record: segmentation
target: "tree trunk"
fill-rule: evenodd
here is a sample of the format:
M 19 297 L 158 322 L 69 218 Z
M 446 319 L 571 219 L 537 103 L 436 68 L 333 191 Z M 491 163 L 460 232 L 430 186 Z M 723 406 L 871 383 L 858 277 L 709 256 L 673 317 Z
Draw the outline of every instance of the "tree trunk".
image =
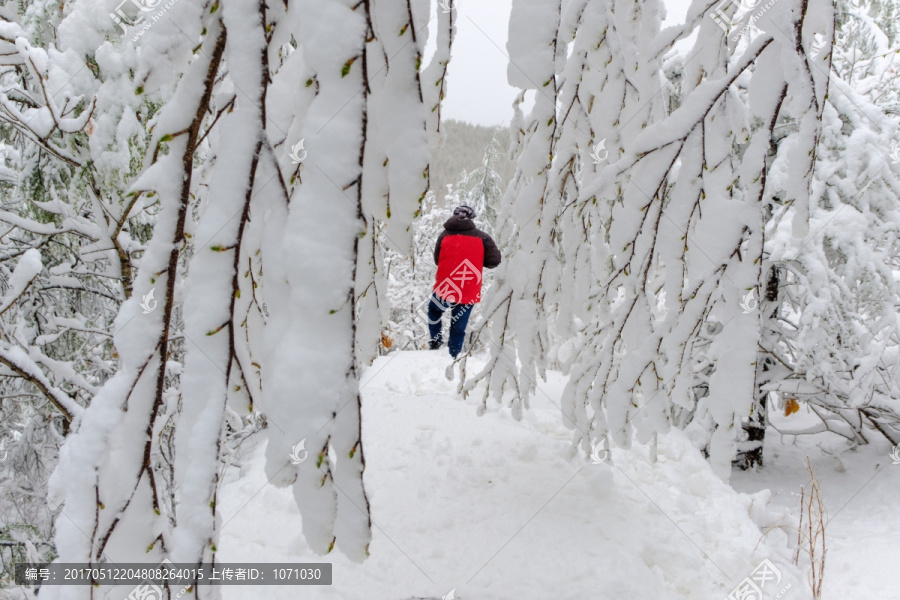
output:
M 772 378 L 772 371 L 776 362 L 769 357 L 760 355 L 756 380 L 754 404 L 748 420 L 743 426 L 745 439 L 732 465 L 744 470 L 763 466 L 763 459 L 765 436 L 768 419 L 767 410 L 768 392 L 762 389 Z M 762 309 L 770 308 L 771 312 L 764 319 L 773 319 L 777 316 L 778 308 L 778 296 L 780 280 L 778 268 L 772 264 L 768 272 Z

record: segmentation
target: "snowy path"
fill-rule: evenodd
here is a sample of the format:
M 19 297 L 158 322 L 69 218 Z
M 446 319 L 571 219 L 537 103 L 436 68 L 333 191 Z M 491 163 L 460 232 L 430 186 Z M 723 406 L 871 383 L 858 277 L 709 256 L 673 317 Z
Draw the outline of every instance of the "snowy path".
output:
M 367 465 L 366 478 L 374 529 L 369 558 L 363 565 L 353 563 L 337 552 L 322 558 L 311 553 L 300 534 L 300 518 L 290 491 L 266 485 L 263 468 L 264 438 L 248 449 L 238 479 L 238 469 L 231 469 L 220 498 L 223 522 L 218 559 L 222 561 L 309 561 L 334 563 L 334 585 L 302 589 L 302 598 L 369 600 L 440 598 L 454 588 L 458 600 L 614 599 L 721 599 L 765 557 L 780 565 L 790 560 L 785 534 L 776 531 L 757 546 L 761 533 L 750 517 L 751 497 L 737 494 L 719 481 L 681 433 L 660 440 L 660 461 L 650 465 L 643 447 L 612 453 L 617 466 L 587 464 L 582 457 L 567 458 L 569 432 L 560 425 L 559 411 L 548 399 L 558 397 L 564 381 L 556 372 L 520 423 L 491 403 L 484 417 L 475 416 L 474 400 L 462 401 L 442 373 L 448 360 L 444 353 L 403 352 L 378 359 L 363 380 L 363 420 Z M 225 587 L 225 599 L 296 599 L 298 587 Z M 758 521 L 771 518 L 756 500 L 753 511 Z M 783 576 L 797 588 L 802 583 L 788 566 Z
M 841 455 L 840 461 L 825 454 L 808 439 L 800 438 L 795 446 L 793 436 L 782 437 L 770 429 L 765 458 L 766 468 L 758 473 L 735 473 L 733 483 L 738 490 L 751 493 L 764 488 L 771 489 L 775 503 L 791 509 L 795 520 L 799 514 L 799 489 L 810 480 L 805 462 L 808 455 L 823 494 L 826 508 L 830 519 L 826 529 L 827 553 L 822 600 L 840 600 L 860 598 L 883 600 L 900 600 L 900 512 L 900 465 L 891 464 L 889 443 L 872 435 L 873 444 Z M 837 435 L 814 438 L 824 448 L 833 452 L 847 448 L 846 444 Z M 804 415 L 799 414 L 786 419 L 777 415 L 773 422 L 783 428 L 798 426 L 791 420 Z

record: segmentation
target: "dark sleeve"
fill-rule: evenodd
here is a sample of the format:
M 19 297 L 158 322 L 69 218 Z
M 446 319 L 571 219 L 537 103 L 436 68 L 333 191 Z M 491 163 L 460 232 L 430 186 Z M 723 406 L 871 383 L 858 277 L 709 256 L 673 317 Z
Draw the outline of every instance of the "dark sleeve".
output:
M 437 265 L 439 260 L 440 250 L 442 239 L 444 238 L 446 231 L 443 231 L 438 237 L 435 244 L 434 252 L 433 256 L 435 265 Z
M 501 262 L 501 255 L 499 250 L 491 236 L 485 233 L 483 236 L 484 250 L 484 267 L 490 269 L 497 267 Z

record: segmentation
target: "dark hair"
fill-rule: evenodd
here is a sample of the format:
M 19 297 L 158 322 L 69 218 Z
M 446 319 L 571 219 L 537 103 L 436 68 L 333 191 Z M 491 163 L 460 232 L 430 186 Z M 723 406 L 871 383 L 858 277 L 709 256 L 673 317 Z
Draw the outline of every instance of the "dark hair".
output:
M 475 219 L 476 215 L 475 211 L 470 207 L 466 205 L 461 205 L 453 209 L 453 215 L 460 215 L 464 218 L 469 219 Z

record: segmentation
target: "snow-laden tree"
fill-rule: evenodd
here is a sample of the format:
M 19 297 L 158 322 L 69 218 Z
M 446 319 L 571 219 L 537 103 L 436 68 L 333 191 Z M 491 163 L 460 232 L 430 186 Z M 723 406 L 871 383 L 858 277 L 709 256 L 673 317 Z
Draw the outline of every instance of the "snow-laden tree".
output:
M 24 526 L 39 532 L 44 545 L 52 525 L 45 515 L 57 513 L 59 506 L 46 502 L 47 477 L 55 465 L 62 438 L 76 424 L 84 406 L 116 369 L 112 343 L 113 321 L 120 303 L 131 294 L 134 269 L 146 242 L 155 211 L 154 202 L 125 197 L 124 181 L 135 172 L 143 146 L 140 123 L 155 109 L 129 85 L 124 95 L 121 75 L 109 70 L 104 81 L 96 77 L 98 66 L 92 53 L 86 61 L 75 51 L 56 48 L 62 6 L 54 2 L 7 3 L 0 11 L 0 65 L 0 143 L 2 147 L 3 204 L 0 210 L 0 287 L 5 296 L 0 309 L 0 392 L 3 398 L 0 437 L 12 459 L 2 463 L 4 488 L 0 505 L 0 528 Z M 96 92 L 108 90 L 98 104 Z
M 883 111 L 895 115 L 900 115 L 900 92 L 896 84 L 900 71 L 900 26 L 897 21 L 900 10 L 897 3 L 872 0 L 859 2 L 841 0 L 836 3 L 837 51 L 834 58 L 834 68 L 840 80 L 847 83 L 855 92 L 868 96 L 869 100 Z
M 304 4 L 304 17 L 297 22 L 303 55 L 316 87 L 296 136 L 307 141 L 309 154 L 300 171 L 302 181 L 282 234 L 290 263 L 272 267 L 275 278 L 287 280 L 268 304 L 274 319 L 281 315 L 283 327 L 272 328 L 272 377 L 264 395 L 265 410 L 283 430 L 270 436 L 267 457 L 267 475 L 278 484 L 292 484 L 309 544 L 318 552 L 326 552 L 335 544 L 357 561 L 365 557 L 370 536 L 368 502 L 361 482 L 364 463 L 359 417 L 358 366 L 374 357 L 387 310 L 383 280 L 369 283 L 383 264 L 375 239 L 375 219 L 382 220 L 387 241 L 407 254 L 411 251 L 410 224 L 427 187 L 426 108 L 433 99 L 423 99 L 423 91 L 441 86 L 421 85 L 417 72 L 422 56 L 428 5 L 418 4 L 415 12 L 404 2 L 385 2 L 361 5 L 317 1 Z M 291 450 L 301 443 L 312 459 L 292 465 Z M 359 296 L 364 314 L 355 317 L 355 302 Z M 298 361 L 305 366 L 299 375 L 295 372 Z M 336 39 L 342 41 L 327 52 Z
M 431 9 L 426 1 L 381 0 L 359 4 L 342 0 L 265 3 L 258 0 L 230 0 L 162 6 L 167 18 L 120 12 L 121 5 L 75 0 L 42 39 L 29 34 L 8 8 L 0 31 L 10 69 L 3 78 L 6 173 L 30 160 L 29 178 L 16 181 L 16 203 L 3 206 L 3 267 L 10 275 L 2 298 L 15 308 L 4 315 L 4 374 L 20 379 L 51 401 L 72 423 L 51 482 L 50 503 L 64 511 L 55 539 L 60 561 L 88 563 L 169 558 L 183 563 L 212 559 L 220 521 L 215 498 L 231 432 L 258 422 L 257 411 L 267 415 L 270 434 L 267 469 L 272 483 L 293 486 L 310 546 L 323 553 L 336 546 L 357 561 L 365 557 L 370 533 L 359 416 L 358 369 L 374 357 L 387 310 L 378 231 L 399 251 L 411 252 L 411 225 L 428 186 L 428 144 L 440 140 L 439 113 L 453 32 L 453 12 L 438 12 L 438 49 L 428 68 L 419 73 Z M 87 379 L 88 366 L 38 353 L 63 329 L 83 335 L 78 351 L 95 336 L 114 342 L 94 360 L 107 370 Z M 88 303 L 91 313 L 66 314 L 72 304 L 36 310 L 32 298 L 54 287 L 89 293 L 108 280 L 108 304 Z M 89 589 L 54 588 L 54 597 L 83 597 Z M 40 10 L 25 11 L 44 33 L 48 23 Z M 26 187 L 33 174 L 50 180 Z
M 533 80 L 559 91 L 559 110 L 542 116 L 537 127 L 556 124 L 555 132 L 530 139 L 525 151 L 553 147 L 546 164 L 524 183 L 533 186 L 551 172 L 541 203 L 529 202 L 527 193 L 512 191 L 507 197 L 506 214 L 526 213 L 515 220 L 523 230 L 533 217 L 547 233 L 514 234 L 523 266 L 508 265 L 507 281 L 490 300 L 495 348 L 485 371 L 466 383 L 463 390 L 488 377 L 487 392 L 501 398 L 504 382 L 514 390 L 514 407 L 534 392 L 534 377 L 550 358 L 547 314 L 557 309 L 560 337 L 576 336 L 576 342 L 563 345 L 557 358 L 571 374 L 562 405 L 565 421 L 574 428 L 574 443 L 588 451 L 593 444 L 651 442 L 683 409 L 691 412 L 683 421 L 705 422 L 704 446 L 716 471 L 727 479 L 743 420 L 750 414 L 755 393 L 761 313 L 740 308 L 749 293 L 758 299 L 763 270 L 766 218 L 776 197 L 792 203 L 791 235 L 808 235 L 810 187 L 828 86 L 833 35 L 832 4 L 826 1 L 776 3 L 758 26 L 732 37 L 707 16 L 711 3 L 694 2 L 683 24 L 660 31 L 661 6 L 654 2 L 611 4 L 583 1 L 566 3 L 560 39 L 573 40 L 564 65 Z M 697 32 L 697 39 L 685 62 L 679 103 L 666 102 L 663 57 L 676 42 Z M 795 127 L 774 153 L 773 134 L 777 124 L 790 121 Z M 514 6 L 510 47 L 518 35 L 536 36 L 517 20 Z M 549 10 L 556 2 L 516 3 L 516 7 Z M 693 391 L 705 370 L 706 396 L 698 400 Z M 511 51 L 511 70 L 525 60 Z M 553 243 L 557 241 L 563 269 L 559 270 Z M 522 278 L 511 284 L 510 271 Z
M 769 193 L 766 160 L 774 125 L 781 111 L 789 110 L 802 123 L 789 168 L 797 177 L 786 182 L 797 206 L 808 204 L 808 177 L 817 136 L 816 123 L 827 84 L 804 51 L 815 34 L 831 35 L 807 26 L 803 10 L 795 16 L 794 38 L 763 33 L 744 45 L 732 60 L 727 38 L 715 23 L 701 17 L 693 67 L 685 73 L 680 107 L 629 140 L 623 157 L 605 169 L 582 193 L 583 200 L 597 196 L 611 205 L 607 238 L 611 265 L 593 290 L 600 308 L 583 330 L 584 342 L 572 358 L 572 376 L 564 395 L 564 411 L 591 436 L 575 435 L 586 446 L 599 440 L 628 446 L 636 433 L 638 441 L 649 442 L 670 426 L 673 407 L 691 405 L 698 356 L 693 347 L 710 321 L 720 324 L 702 358 L 713 365 L 706 396 L 698 401 L 697 411 L 711 416 L 708 452 L 713 468 L 727 479 L 742 418 L 749 413 L 753 395 L 759 327 L 758 313 L 738 310 L 742 295 L 758 286 L 762 264 L 764 207 Z M 733 85 L 744 76 L 750 97 L 747 109 L 734 97 Z M 625 172 L 629 179 L 623 190 L 608 187 L 613 174 Z M 659 55 L 674 36 L 662 35 L 648 54 Z M 688 12 L 688 24 L 707 8 L 696 2 Z M 782 55 L 785 46 L 801 49 L 791 60 Z M 785 76 L 787 68 L 801 69 L 805 78 Z M 736 148 L 735 137 L 742 132 L 747 146 Z M 805 233 L 803 217 L 796 220 L 797 232 Z M 732 159 L 737 150 L 742 159 L 737 169 Z M 787 92 L 794 99 L 791 106 L 782 103 Z
M 856 11 L 861 8 L 865 11 L 864 15 L 869 24 L 874 25 L 885 35 L 890 46 L 895 52 L 900 39 L 900 25 L 898 25 L 898 17 L 900 17 L 900 9 L 895 2 L 888 0 L 861 0 L 857 2 L 841 2 L 839 6 L 845 10 L 839 11 L 839 15 L 851 14 L 857 18 Z
M 850 20 L 838 36 L 844 43 L 834 46 L 835 68 L 831 91 L 822 116 L 822 131 L 813 181 L 809 236 L 799 239 L 790 236 L 785 224 L 795 210 L 790 204 L 776 206 L 769 226 L 767 250 L 780 293 L 762 308 L 768 327 L 760 348 L 772 371 L 763 388 L 777 392 L 780 397 L 804 401 L 821 420 L 820 424 L 794 433 L 832 431 L 848 438 L 852 443 L 866 443 L 874 429 L 893 443 L 900 441 L 900 328 L 896 307 L 900 304 L 900 286 L 896 277 L 900 219 L 900 169 L 891 156 L 892 146 L 900 131 L 900 120 L 881 94 L 872 94 L 873 89 L 854 69 L 867 45 L 859 41 L 883 36 L 872 23 L 870 36 L 861 36 L 858 24 Z

